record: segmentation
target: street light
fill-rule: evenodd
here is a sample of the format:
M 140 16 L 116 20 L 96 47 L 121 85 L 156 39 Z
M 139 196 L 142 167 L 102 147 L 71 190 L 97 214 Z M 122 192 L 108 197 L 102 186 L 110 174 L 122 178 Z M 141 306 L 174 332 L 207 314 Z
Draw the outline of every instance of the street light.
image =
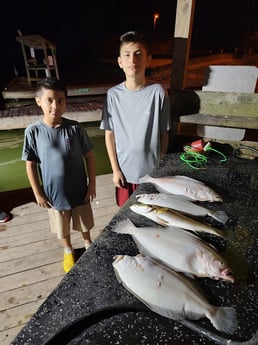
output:
M 156 26 L 156 22 L 159 17 L 159 15 L 160 14 L 156 13 L 154 15 L 154 31 L 155 33 Z

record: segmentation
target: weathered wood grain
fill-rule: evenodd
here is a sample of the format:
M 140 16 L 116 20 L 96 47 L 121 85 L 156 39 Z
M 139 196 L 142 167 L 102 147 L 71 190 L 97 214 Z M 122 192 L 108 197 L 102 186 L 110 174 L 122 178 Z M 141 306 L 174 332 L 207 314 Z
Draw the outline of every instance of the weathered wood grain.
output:
M 65 274 L 62 267 L 63 253 L 62 245 L 56 238 L 55 234 L 51 234 L 48 219 L 47 211 L 37 206 L 35 202 L 31 202 L 19 206 L 11 210 L 13 216 L 12 220 L 6 223 L 0 224 L 0 317 L 1 321 L 0 330 L 0 345 L 9 345 L 21 329 L 53 290 L 63 278 Z M 115 199 L 114 186 L 112 180 L 112 174 L 97 176 L 97 197 L 92 203 L 95 225 L 91 232 L 93 242 L 117 212 L 120 209 L 116 206 Z M 83 248 L 83 241 L 80 233 L 72 231 L 72 242 L 75 249 L 79 248 Z

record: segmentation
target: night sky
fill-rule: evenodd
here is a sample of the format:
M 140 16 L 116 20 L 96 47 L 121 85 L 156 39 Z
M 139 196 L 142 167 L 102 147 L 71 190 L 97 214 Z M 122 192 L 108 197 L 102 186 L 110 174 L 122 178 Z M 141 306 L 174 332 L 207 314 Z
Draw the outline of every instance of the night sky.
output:
M 169 38 L 173 37 L 176 11 L 176 0 L 131 0 L 126 2 L 119 0 L 93 1 L 77 0 L 67 1 L 51 0 L 37 1 L 13 1 L 5 2 L 5 9 L 0 12 L 1 45 L 0 58 L 0 70 L 2 84 L 8 75 L 13 73 L 13 65 L 24 64 L 20 46 L 16 39 L 18 28 L 24 35 L 39 34 L 57 44 L 58 63 L 68 68 L 69 64 L 73 66 L 75 61 L 81 63 L 91 59 L 97 59 L 103 56 L 117 56 L 114 45 L 120 35 L 129 29 L 142 29 L 153 36 L 153 15 L 157 12 L 160 16 L 156 23 L 155 37 Z M 222 48 L 231 50 L 244 44 L 246 35 L 258 30 L 258 7 L 257 0 L 196 0 L 191 46 L 195 48 Z

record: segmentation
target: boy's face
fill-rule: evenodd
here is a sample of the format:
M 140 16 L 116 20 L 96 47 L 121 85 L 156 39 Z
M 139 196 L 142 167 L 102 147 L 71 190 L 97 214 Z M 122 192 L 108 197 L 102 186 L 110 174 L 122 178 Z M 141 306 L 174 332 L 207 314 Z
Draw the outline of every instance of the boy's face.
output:
M 149 66 L 151 59 L 151 55 L 148 55 L 146 49 L 143 45 L 139 43 L 135 43 L 131 42 L 132 43 L 125 43 L 121 46 L 120 51 L 120 55 L 118 58 L 118 63 L 120 67 L 121 68 L 122 68 L 127 77 L 132 77 L 145 74 L 145 69 Z
M 44 89 L 43 88 L 40 94 L 40 95 L 35 97 L 35 100 L 38 106 L 40 106 L 44 114 L 44 120 L 45 120 L 50 123 L 58 123 L 66 109 L 67 101 L 66 103 L 66 98 L 64 92 L 60 91 Z

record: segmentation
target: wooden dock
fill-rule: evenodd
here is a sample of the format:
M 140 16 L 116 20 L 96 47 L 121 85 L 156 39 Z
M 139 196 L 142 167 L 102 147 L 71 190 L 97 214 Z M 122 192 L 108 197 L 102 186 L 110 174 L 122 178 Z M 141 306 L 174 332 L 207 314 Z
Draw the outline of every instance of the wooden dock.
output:
M 84 99 L 83 101 L 79 98 L 73 98 L 68 100 L 66 111 L 63 116 L 83 123 L 88 122 L 97 122 L 101 120 L 103 105 L 104 101 L 104 97 L 99 96 L 97 97 Z M 0 111 L 0 130 L 5 130 L 25 128 L 30 124 L 42 118 L 42 110 L 37 105 L 32 104 L 22 107 L 15 107 Z
M 63 251 L 62 245 L 50 231 L 47 211 L 39 207 L 33 202 L 29 202 L 18 206 L 11 210 L 14 219 L 0 225 L 0 317 L 1 321 L 0 330 L 0 345 L 9 345 L 23 327 L 62 279 L 65 274 L 62 267 Z M 95 221 L 95 225 L 91 232 L 93 242 L 118 211 L 119 209 L 115 201 L 115 191 L 112 179 L 112 174 L 97 176 L 97 196 L 92 205 Z M 83 253 L 83 244 L 81 235 L 72 230 L 72 241 L 77 254 Z
M 27 78 L 23 77 L 18 77 L 13 79 L 12 79 L 4 89 L 2 93 L 3 98 L 7 100 L 10 99 L 34 99 L 35 93 L 35 88 L 36 84 L 29 86 L 28 83 Z M 86 84 L 77 85 L 67 84 L 67 93 L 68 97 L 75 96 L 83 96 L 102 95 L 106 94 L 107 90 L 115 83 L 109 83 L 111 84 L 95 85 L 84 85 Z

